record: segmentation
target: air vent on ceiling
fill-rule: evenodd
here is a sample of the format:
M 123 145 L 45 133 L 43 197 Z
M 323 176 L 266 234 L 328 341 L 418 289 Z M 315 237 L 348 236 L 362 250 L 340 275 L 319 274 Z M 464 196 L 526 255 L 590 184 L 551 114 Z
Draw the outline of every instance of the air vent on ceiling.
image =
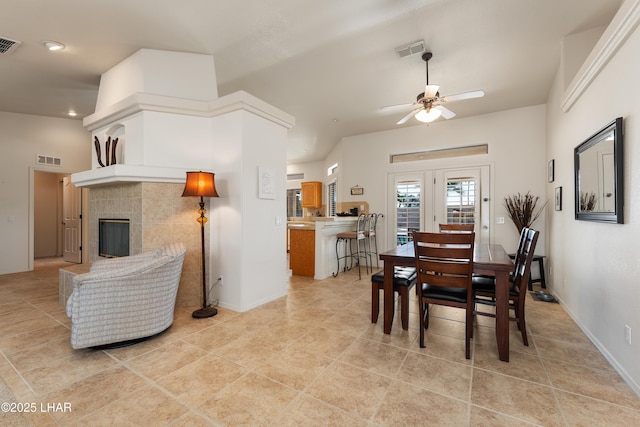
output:
M 61 166 L 61 158 L 59 158 L 51 156 L 41 155 L 37 155 L 36 158 L 36 163 L 41 165 L 56 166 Z
M 294 173 L 290 174 L 287 174 L 287 180 L 295 180 L 304 179 L 304 173 Z
M 405 46 L 402 46 L 395 48 L 396 53 L 398 54 L 400 58 L 424 52 L 425 48 L 423 39 L 409 44 Z
M 17 49 L 21 44 L 21 42 L 13 40 L 0 36 L 0 54 L 7 55 L 11 53 Z

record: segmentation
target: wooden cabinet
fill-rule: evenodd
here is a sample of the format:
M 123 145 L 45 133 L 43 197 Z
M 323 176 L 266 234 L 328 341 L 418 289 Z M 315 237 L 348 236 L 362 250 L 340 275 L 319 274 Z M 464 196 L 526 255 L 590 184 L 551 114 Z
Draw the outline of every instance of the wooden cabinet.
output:
M 315 274 L 315 230 L 308 230 L 290 229 L 290 248 L 289 257 L 290 267 L 294 275 L 313 277 Z
M 302 194 L 302 208 L 318 208 L 322 206 L 322 183 L 315 181 L 308 182 L 301 182 Z

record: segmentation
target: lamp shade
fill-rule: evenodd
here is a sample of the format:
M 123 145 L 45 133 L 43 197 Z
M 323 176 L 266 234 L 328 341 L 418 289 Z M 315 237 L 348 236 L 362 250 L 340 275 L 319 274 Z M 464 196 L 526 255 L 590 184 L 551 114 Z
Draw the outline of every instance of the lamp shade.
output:
M 425 123 L 429 123 L 440 117 L 442 111 L 436 108 L 432 108 L 428 111 L 425 109 L 422 110 L 415 115 L 415 118 L 420 121 Z
M 196 171 L 198 172 L 186 172 L 187 177 L 182 197 L 219 197 L 215 187 L 214 174 L 209 172 Z

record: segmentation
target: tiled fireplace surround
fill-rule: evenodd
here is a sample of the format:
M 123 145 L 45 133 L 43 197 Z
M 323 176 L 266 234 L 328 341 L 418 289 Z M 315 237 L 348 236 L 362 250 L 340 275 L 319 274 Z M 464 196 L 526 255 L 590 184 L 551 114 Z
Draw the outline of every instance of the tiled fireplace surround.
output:
M 202 303 L 201 276 L 201 251 L 200 228 L 197 220 L 198 199 L 181 197 L 184 185 L 171 183 L 133 182 L 131 183 L 116 183 L 93 187 L 89 191 L 89 263 L 93 262 L 100 258 L 98 254 L 98 219 L 103 218 L 129 219 L 130 223 L 130 254 L 133 255 L 154 250 L 170 243 L 181 242 L 188 246 L 177 296 L 176 305 L 180 307 L 189 306 L 196 306 Z M 206 236 L 204 242 L 209 242 Z M 208 233 L 207 226 L 204 233 Z

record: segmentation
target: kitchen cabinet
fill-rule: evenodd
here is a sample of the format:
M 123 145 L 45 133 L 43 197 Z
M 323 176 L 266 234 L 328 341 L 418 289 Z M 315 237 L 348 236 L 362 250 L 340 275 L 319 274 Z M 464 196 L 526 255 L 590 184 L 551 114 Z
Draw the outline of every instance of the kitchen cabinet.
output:
M 318 208 L 322 206 L 322 183 L 315 181 L 311 181 L 307 182 L 301 182 L 302 194 L 302 208 Z
M 290 268 L 293 274 L 303 276 L 314 277 L 315 273 L 315 230 L 299 229 L 290 229 L 290 249 L 289 256 Z

